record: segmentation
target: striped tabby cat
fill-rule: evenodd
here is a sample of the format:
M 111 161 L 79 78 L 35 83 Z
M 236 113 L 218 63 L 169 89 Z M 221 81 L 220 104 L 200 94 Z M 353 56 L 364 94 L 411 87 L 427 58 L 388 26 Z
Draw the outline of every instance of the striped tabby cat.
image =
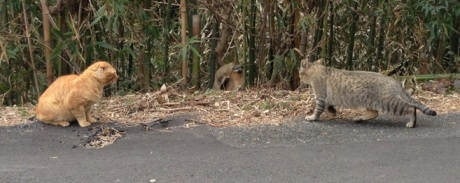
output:
M 315 95 L 316 99 L 316 106 L 313 114 L 304 118 L 308 121 L 313 121 L 318 119 L 325 108 L 330 112 L 335 113 L 335 105 L 342 106 L 348 108 L 367 108 L 366 113 L 362 116 L 353 118 L 353 121 L 359 122 L 376 118 L 379 113 L 384 114 L 389 114 L 398 116 L 410 114 L 410 119 L 405 127 L 411 128 L 416 126 L 416 109 L 418 109 L 427 115 L 435 116 L 437 113 L 416 100 L 406 93 L 398 82 L 392 78 L 378 73 L 361 71 L 353 71 L 341 70 L 327 67 L 322 65 L 322 58 L 314 63 L 309 62 L 307 58 L 301 61 L 299 73 L 302 83 L 310 84 Z

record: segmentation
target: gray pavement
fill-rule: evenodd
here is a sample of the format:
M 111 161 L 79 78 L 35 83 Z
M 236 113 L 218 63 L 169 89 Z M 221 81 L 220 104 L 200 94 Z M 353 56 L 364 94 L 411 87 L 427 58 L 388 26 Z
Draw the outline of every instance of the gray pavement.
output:
M 118 124 L 108 124 L 114 128 L 125 131 L 125 135 L 110 146 L 99 149 L 90 149 L 83 147 L 95 134 L 100 125 L 96 124 L 89 128 L 81 128 L 76 125 L 64 128 L 35 123 L 30 125 L 0 128 L 0 182 L 190 182 L 418 182 L 460 182 L 460 114 L 450 114 L 433 117 L 419 116 L 418 128 L 411 129 L 405 128 L 405 118 L 392 118 L 382 117 L 367 123 L 356 124 L 346 120 L 341 120 L 314 122 L 303 122 L 300 116 L 294 120 L 279 126 L 259 126 L 247 128 L 215 128 L 203 125 L 191 128 L 185 128 L 181 125 L 186 118 L 194 118 L 190 116 L 178 116 L 168 119 L 170 127 L 166 129 L 155 125 L 147 131 L 145 126 L 125 126 Z

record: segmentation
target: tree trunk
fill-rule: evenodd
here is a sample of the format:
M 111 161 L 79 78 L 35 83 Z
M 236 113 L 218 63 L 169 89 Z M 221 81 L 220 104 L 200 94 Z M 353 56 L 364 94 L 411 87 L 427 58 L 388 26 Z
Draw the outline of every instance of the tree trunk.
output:
M 120 57 L 117 62 L 117 66 L 116 68 L 119 72 L 119 76 L 124 77 L 126 76 L 125 57 L 126 57 L 125 53 L 121 53 L 123 54 L 120 54 Z M 125 36 L 125 30 L 124 25 L 122 19 L 119 18 L 118 21 L 118 35 L 120 38 L 124 38 Z M 117 43 L 118 50 L 122 50 L 125 49 L 125 43 L 124 39 L 118 39 L 118 45 Z M 88 60 L 88 56 L 87 56 L 87 60 Z M 86 55 L 90 55 L 91 54 L 88 54 Z M 91 56 L 92 58 L 92 53 Z M 92 60 L 91 58 L 90 60 Z
M 443 71 L 442 65 L 444 65 L 443 62 L 445 54 L 445 37 L 442 33 L 439 37 L 439 39 L 436 56 L 436 61 L 434 65 L 435 71 L 435 73 L 438 73 Z
M 249 0 L 243 0 L 242 3 L 242 18 L 241 22 L 243 31 L 242 36 L 242 63 L 244 67 L 243 72 L 243 74 L 246 74 L 248 70 L 248 55 L 249 45 L 248 47 L 249 38 L 247 21 L 245 21 L 249 18 L 248 16 L 248 12 Z M 247 85 L 248 81 L 247 82 L 248 77 L 245 77 L 245 85 Z M 217 48 L 216 51 L 217 53 Z
M 28 46 L 29 53 L 30 59 L 30 65 L 32 69 L 33 73 L 34 82 L 37 95 L 37 99 L 39 98 L 41 94 L 38 83 L 37 74 L 35 66 L 35 64 L 33 52 L 32 43 L 30 39 L 29 27 L 28 22 L 28 17 L 26 13 L 26 8 L 25 1 L 23 0 L 22 3 L 23 12 L 24 20 L 25 30 Z
M 453 27 L 456 31 L 452 31 L 450 39 L 450 50 L 452 53 L 449 58 L 451 64 L 453 64 L 455 63 L 455 59 L 456 57 L 460 57 L 459 52 L 459 42 L 460 34 L 458 31 L 460 31 L 460 21 L 457 17 L 457 20 L 454 14 L 453 18 L 454 16 L 453 22 L 454 20 L 454 27 Z M 452 69 L 451 68 L 451 72 L 458 72 L 459 70 L 458 65 Z
M 328 64 L 333 65 L 333 53 L 334 35 L 334 16 L 335 14 L 334 9 L 334 5 L 332 1 L 330 1 L 329 11 L 330 15 L 329 28 L 329 34 L 327 50 L 328 52 L 327 56 Z
M 42 11 L 43 23 L 44 34 L 45 54 L 46 68 L 46 72 L 48 87 L 53 82 L 54 78 L 52 69 L 53 65 L 50 59 L 51 49 L 51 45 L 50 26 L 50 22 L 48 18 L 48 14 L 49 14 L 47 6 L 47 0 L 41 0 Z
M 189 40 L 193 37 L 194 37 L 193 32 L 193 16 L 197 14 L 196 7 L 195 8 L 196 2 L 196 0 L 187 0 L 186 6 L 187 8 L 187 28 L 188 32 L 187 36 Z M 193 74 L 193 65 L 194 53 L 190 52 L 188 52 L 188 74 L 189 72 L 192 76 Z M 195 46 L 193 45 L 187 45 L 190 46 Z M 189 80 L 192 82 L 194 81 Z M 190 79 L 192 79 L 191 77 Z
M 135 82 L 139 85 L 141 93 L 142 92 L 147 92 L 147 86 L 145 86 L 145 81 L 147 77 L 145 74 L 146 73 L 145 69 L 146 70 L 144 63 L 145 50 L 144 46 L 141 46 L 140 50 L 139 50 L 140 52 L 138 56 L 138 70 L 137 76 L 138 80 Z M 139 37 L 142 38 L 142 36 Z
M 148 46 L 145 44 L 148 44 L 148 37 L 147 40 L 143 33 L 147 26 L 144 24 L 146 24 L 145 20 L 141 19 L 140 18 L 140 22 L 143 26 L 142 25 L 143 30 L 139 30 L 139 42 L 143 43 L 143 45 L 140 45 L 139 52 L 140 52 L 137 60 L 138 62 L 139 71 L 137 75 L 138 75 L 138 80 L 137 82 L 140 87 L 141 92 L 147 92 L 149 88 L 148 86 L 149 84 L 148 79 L 149 77 L 148 72 L 148 68 L 145 59 L 146 50 L 148 50 Z M 140 6 L 141 10 L 145 9 L 145 5 L 143 2 Z M 148 55 L 147 58 L 148 60 Z
M 271 9 L 271 5 L 273 1 L 274 0 L 266 0 L 264 4 L 262 6 L 261 19 L 259 25 L 260 30 L 267 30 L 268 26 L 268 17 L 269 17 L 273 16 L 273 12 Z M 258 68 L 258 73 L 265 73 L 264 70 L 265 66 L 267 62 L 271 62 L 267 58 L 267 54 L 266 49 L 264 46 L 260 46 L 257 50 L 257 60 L 259 60 L 257 68 Z M 268 42 L 269 42 L 271 38 L 270 34 L 269 36 L 266 35 L 266 31 L 259 31 L 258 33 L 258 37 L 262 39 L 258 39 L 258 45 L 264 45 L 267 43 L 267 39 L 264 38 L 266 37 L 268 38 Z
M 211 49 L 209 65 L 209 84 L 208 88 L 212 89 L 215 81 L 216 63 L 216 49 L 215 49 L 217 44 L 218 34 L 217 36 L 218 26 L 219 24 L 216 18 L 213 19 L 215 19 L 211 26 L 212 28 L 212 38 L 214 39 L 211 39 Z
M 299 49 L 302 54 L 304 58 L 301 59 L 304 59 L 306 55 L 306 54 L 308 39 L 308 31 L 303 32 L 301 34 L 301 38 L 299 39 L 301 39 L 299 47 Z
M 377 17 L 375 14 L 375 12 L 377 9 L 379 2 L 378 0 L 373 0 L 373 2 L 371 5 L 371 24 L 369 34 L 369 44 L 367 54 L 367 60 L 368 70 L 373 70 L 372 68 L 374 64 L 373 58 L 375 51 L 375 40 L 377 21 Z
M 349 32 L 349 40 L 347 52 L 347 68 L 348 70 L 352 70 L 353 68 L 353 53 L 355 38 L 356 26 L 356 22 L 357 22 L 359 17 L 357 13 L 358 2 L 353 2 L 353 6 L 351 16 L 352 14 L 352 20 Z
M 318 19 L 316 23 L 316 28 L 313 43 L 311 51 L 309 57 L 309 61 L 312 62 L 316 61 L 316 60 L 321 52 L 321 47 L 320 49 L 319 44 L 322 38 L 323 30 L 324 12 L 325 4 L 326 0 L 322 0 L 320 3 L 318 10 L 317 8 L 316 16 Z
M 221 66 L 225 65 L 225 62 L 223 60 L 223 59 L 227 45 L 228 45 L 228 36 L 229 38 L 232 33 L 232 29 L 225 23 L 222 23 L 222 27 L 220 31 L 220 37 L 216 47 L 217 61 L 219 64 L 219 66 Z M 231 15 L 231 11 L 232 12 L 230 8 L 225 8 L 222 15 L 223 19 L 227 19 L 228 20 Z
M 385 7 L 388 2 L 388 0 L 385 0 L 383 4 L 382 3 L 383 14 L 380 21 L 379 29 L 379 33 L 377 49 L 376 62 L 373 63 L 380 63 L 382 62 L 384 46 L 385 36 L 386 23 L 387 13 L 385 9 L 387 7 Z M 387 66 L 388 65 L 385 65 L 385 69 Z
M 192 75 L 192 86 L 194 86 L 194 89 L 197 90 L 200 88 L 200 58 L 197 54 L 192 52 L 193 56 Z M 200 25 L 200 16 L 198 15 L 193 15 L 193 22 L 192 20 L 193 27 L 192 25 L 193 30 L 193 34 L 199 41 L 200 37 L 201 28 Z M 200 44 L 198 43 L 196 43 L 192 46 L 199 52 L 200 48 L 199 49 Z
M 269 9 L 267 10 L 268 16 L 267 18 L 269 35 L 269 41 L 270 47 L 269 47 L 267 59 L 269 63 L 267 64 L 266 65 L 265 71 L 265 75 L 268 80 L 272 77 L 274 65 L 274 56 L 278 46 L 276 43 L 278 39 L 276 38 L 275 27 L 276 27 L 275 20 L 273 14 L 273 12 L 277 12 L 276 7 L 277 7 L 274 0 L 269 0 Z
M 2 6 L 2 10 L 1 10 L 3 14 L 2 17 L 3 17 L 2 21 L 2 25 L 5 26 L 6 29 L 10 28 L 9 27 L 8 23 L 9 24 L 8 12 L 7 3 L 8 5 L 8 0 L 4 0 L 4 2 Z
M 163 50 L 164 59 L 163 63 L 164 67 L 164 74 L 162 75 L 166 76 L 169 72 L 169 45 L 170 35 L 169 35 L 171 23 L 172 15 L 172 0 L 168 0 L 167 2 L 167 6 L 165 22 L 164 36 L 164 52 Z
M 187 15 L 186 0 L 180 0 L 180 4 L 181 20 L 181 38 L 182 46 L 186 47 L 187 45 Z M 188 67 L 187 56 L 186 50 L 185 53 L 182 53 L 182 67 L 181 71 L 182 79 L 182 84 L 184 88 L 186 88 L 188 83 L 187 78 L 187 71 Z
M 255 37 L 256 27 L 255 29 L 256 21 L 256 4 L 255 0 L 251 0 L 250 9 L 250 15 L 249 36 L 249 40 L 248 47 L 249 45 L 249 50 L 248 57 L 249 55 L 248 66 L 248 82 L 249 86 L 254 86 L 255 84 L 256 69 L 255 66 L 255 49 L 256 51 L 255 44 Z

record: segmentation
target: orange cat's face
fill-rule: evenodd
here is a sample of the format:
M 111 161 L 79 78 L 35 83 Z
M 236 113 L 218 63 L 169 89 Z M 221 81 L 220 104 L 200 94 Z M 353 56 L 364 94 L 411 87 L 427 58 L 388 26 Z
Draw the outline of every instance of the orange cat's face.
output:
M 118 80 L 118 75 L 116 74 L 116 70 L 108 63 L 103 61 L 99 61 L 93 64 L 84 71 L 82 75 L 90 75 L 98 80 L 101 84 L 106 85 L 114 83 Z

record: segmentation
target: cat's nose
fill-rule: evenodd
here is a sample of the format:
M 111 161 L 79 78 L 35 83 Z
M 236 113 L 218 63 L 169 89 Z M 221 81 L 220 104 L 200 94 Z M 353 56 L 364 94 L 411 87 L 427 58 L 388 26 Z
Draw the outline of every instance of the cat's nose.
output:
M 113 79 L 113 83 L 115 83 L 119 78 L 117 74 L 116 73 Z

